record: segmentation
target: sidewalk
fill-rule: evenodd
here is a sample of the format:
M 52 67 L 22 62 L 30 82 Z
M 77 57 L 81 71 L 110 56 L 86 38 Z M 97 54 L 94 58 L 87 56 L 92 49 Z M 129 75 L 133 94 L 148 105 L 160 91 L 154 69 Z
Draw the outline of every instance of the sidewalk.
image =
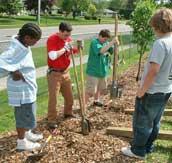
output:
M 45 77 L 46 76 L 47 66 L 44 66 L 36 69 L 37 78 Z M 0 90 L 2 90 L 6 89 L 6 85 L 7 79 L 5 76 L 5 78 L 1 78 L 0 81 Z M 130 46 L 128 45 L 124 45 L 122 48 L 120 45 L 119 50 L 120 51 L 125 50 L 130 48 Z M 83 58 L 83 64 L 87 63 L 88 57 L 88 55 L 85 55 Z M 79 57 L 75 58 L 76 67 L 77 66 L 79 65 Z M 70 68 L 73 67 L 72 62 L 71 63 Z M 135 45 L 131 45 L 131 49 L 133 46 Z

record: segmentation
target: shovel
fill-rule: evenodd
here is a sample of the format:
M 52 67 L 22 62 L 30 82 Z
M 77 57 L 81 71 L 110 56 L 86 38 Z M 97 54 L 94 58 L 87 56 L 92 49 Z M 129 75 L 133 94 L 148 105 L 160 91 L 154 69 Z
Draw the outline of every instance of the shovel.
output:
M 25 163 L 33 163 L 40 160 L 41 158 L 47 154 L 48 153 L 43 151 L 47 145 L 50 140 L 52 139 L 52 135 L 50 135 L 43 144 L 39 151 L 38 152 L 38 153 L 28 156 L 27 161 L 26 159 Z
M 113 66 L 113 70 L 112 83 L 110 93 L 111 99 L 113 99 L 121 96 L 122 92 L 122 87 L 118 85 L 117 76 L 117 72 L 118 56 L 118 45 L 115 45 L 114 50 L 114 55 Z M 119 36 L 118 35 L 117 32 L 118 34 L 118 15 L 116 12 L 115 17 L 115 37 Z
M 81 86 L 82 94 L 81 92 L 82 101 L 81 114 L 82 118 L 81 125 L 83 135 L 88 135 L 91 130 L 90 123 L 90 122 L 86 117 L 85 112 L 86 108 L 85 101 L 85 92 L 84 81 L 84 77 L 83 62 L 83 50 L 84 44 L 83 46 L 84 42 L 81 40 L 77 40 L 78 49 L 80 53 L 80 68 L 81 82 Z
M 79 83 L 76 67 L 74 58 L 73 51 L 71 57 L 72 58 L 74 73 L 74 75 L 76 83 L 78 95 L 80 108 L 81 110 L 81 118 L 82 116 L 81 124 L 82 134 L 84 135 L 88 135 L 90 130 L 90 126 L 89 122 L 85 117 L 85 115 L 83 109 L 83 100 L 82 102 L 83 98 L 81 96 L 81 92 L 79 87 Z

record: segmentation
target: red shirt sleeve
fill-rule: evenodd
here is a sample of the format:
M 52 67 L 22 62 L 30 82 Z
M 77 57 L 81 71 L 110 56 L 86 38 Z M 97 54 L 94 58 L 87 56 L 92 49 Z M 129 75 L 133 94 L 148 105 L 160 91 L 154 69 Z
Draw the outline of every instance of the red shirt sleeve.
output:
M 47 52 L 53 51 L 57 51 L 58 46 L 57 45 L 57 41 L 54 37 L 50 37 L 47 41 Z

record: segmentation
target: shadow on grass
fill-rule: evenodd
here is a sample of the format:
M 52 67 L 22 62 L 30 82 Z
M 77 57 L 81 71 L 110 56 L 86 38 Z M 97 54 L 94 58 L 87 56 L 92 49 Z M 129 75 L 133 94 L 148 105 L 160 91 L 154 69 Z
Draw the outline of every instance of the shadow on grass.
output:
M 162 153 L 166 155 L 167 155 L 168 152 L 169 156 L 167 163 L 172 163 L 172 146 L 165 147 L 161 145 L 156 145 L 155 147 L 155 151 L 154 152 Z
M 25 17 L 21 18 L 23 17 L 16 17 L 12 19 L 14 19 L 14 20 L 27 21 L 36 21 L 36 16 L 35 18 L 33 17 L 27 17 L 29 18 Z
M 42 17 L 42 18 L 50 20 L 60 20 L 73 21 L 80 21 L 82 20 L 77 18 L 75 19 L 67 17 L 51 16 L 47 16 L 49 17 L 43 16 Z
M 15 22 L 14 21 L 13 19 L 9 18 L 5 19 L 0 19 L 0 24 L 11 23 Z
M 164 124 L 162 125 L 165 125 L 172 126 L 172 121 L 170 120 L 168 120 L 164 119 L 160 122 Z

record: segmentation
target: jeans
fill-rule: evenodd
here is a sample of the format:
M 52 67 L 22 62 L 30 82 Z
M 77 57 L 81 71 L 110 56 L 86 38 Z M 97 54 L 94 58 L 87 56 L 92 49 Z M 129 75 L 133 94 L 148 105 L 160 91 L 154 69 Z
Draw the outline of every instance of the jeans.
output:
M 168 94 L 163 93 L 159 93 L 151 94 L 145 93 L 144 97 L 140 98 L 136 97 L 135 104 L 135 111 L 133 117 L 133 139 L 131 145 L 131 151 L 135 154 L 143 157 L 148 153 L 152 152 L 153 148 L 153 143 L 156 139 L 158 135 L 160 126 L 160 121 L 164 111 L 167 102 L 171 94 L 172 93 L 166 93 Z

